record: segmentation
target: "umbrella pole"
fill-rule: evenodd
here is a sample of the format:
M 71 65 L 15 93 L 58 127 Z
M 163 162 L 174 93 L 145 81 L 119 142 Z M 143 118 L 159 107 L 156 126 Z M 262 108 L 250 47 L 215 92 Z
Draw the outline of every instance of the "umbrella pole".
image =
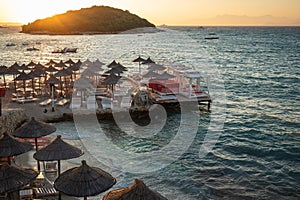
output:
M 7 157 L 8 163 L 8 165 L 12 165 L 11 164 L 10 156 Z
M 84 200 L 87 200 L 87 196 L 86 197 L 85 195 Z
M 141 75 L 140 63 L 139 61 L 139 72 Z
M 61 173 L 61 164 L 59 159 L 58 161 L 58 173 L 59 177 Z
M 52 112 L 56 111 L 54 109 L 54 85 L 51 85 L 51 96 L 52 102 L 51 100 L 52 106 Z
M 6 87 L 6 83 L 5 74 L 3 74 L 3 78 L 5 89 Z
M 61 83 L 60 86 L 61 84 L 61 89 L 60 94 L 62 97 L 62 92 L 63 88 L 62 83 L 62 79 L 60 75 L 60 79 Z
M 38 151 L 38 145 L 37 138 L 35 138 L 36 152 Z M 38 159 L 37 162 L 38 170 L 40 173 L 40 164 Z

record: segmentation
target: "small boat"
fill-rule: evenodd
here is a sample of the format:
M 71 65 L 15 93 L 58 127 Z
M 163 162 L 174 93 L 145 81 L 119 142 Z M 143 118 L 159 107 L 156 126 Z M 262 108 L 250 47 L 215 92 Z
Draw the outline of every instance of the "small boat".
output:
M 28 51 L 38 51 L 40 50 L 34 47 L 30 47 L 30 48 L 25 49 Z
M 24 42 L 23 41 L 22 45 L 26 46 L 30 44 L 28 42 Z
M 205 37 L 206 40 L 212 40 L 219 39 L 219 37 L 215 36 L 211 36 L 213 37 Z
M 51 52 L 53 53 L 76 53 L 78 48 L 68 48 L 66 47 L 62 49 L 58 49 Z
M 16 46 L 16 44 L 14 43 L 7 43 L 6 45 L 7 47 Z

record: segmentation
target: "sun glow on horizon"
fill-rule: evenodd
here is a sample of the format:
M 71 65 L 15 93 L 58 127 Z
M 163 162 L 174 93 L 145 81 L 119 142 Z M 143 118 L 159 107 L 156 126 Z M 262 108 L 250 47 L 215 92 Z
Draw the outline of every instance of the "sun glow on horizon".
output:
M 4 13 L 7 19 L 4 21 L 11 22 L 19 22 L 23 24 L 28 24 L 26 23 L 32 22 L 38 19 L 41 19 L 55 15 L 64 13 L 69 10 L 77 10 L 81 8 L 93 6 L 97 1 L 85 0 L 87 1 L 77 0 L 68 1 L 56 0 L 0 0 L 0 8 L 4 8 Z M 0 22 L 1 20 L 1 13 L 0 15 Z M 3 12 L 2 9 L 0 11 Z

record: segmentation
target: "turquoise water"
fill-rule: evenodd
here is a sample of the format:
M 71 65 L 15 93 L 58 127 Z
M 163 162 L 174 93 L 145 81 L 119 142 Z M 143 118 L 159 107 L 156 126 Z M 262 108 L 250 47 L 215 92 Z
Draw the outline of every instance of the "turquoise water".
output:
M 185 152 L 176 160 L 165 167 L 160 166 L 153 172 L 135 174 L 129 172 L 117 165 L 112 165 L 108 169 L 117 177 L 118 183 L 113 189 L 130 185 L 136 177 L 142 178 L 148 186 L 158 191 L 170 199 L 300 199 L 300 126 L 299 119 L 300 109 L 299 105 L 300 71 L 300 27 L 207 27 L 203 28 L 187 27 L 174 27 L 169 31 L 152 34 L 130 35 L 66 36 L 34 36 L 17 33 L 2 34 L 0 38 L 0 49 L 1 65 L 11 65 L 15 61 L 28 63 L 30 60 L 46 62 L 51 58 L 58 59 L 99 59 L 107 64 L 115 58 L 131 70 L 127 73 L 137 72 L 137 64 L 130 62 L 139 55 L 146 57 L 150 56 L 154 60 L 167 60 L 192 66 L 200 71 L 204 70 L 211 73 L 218 73 L 226 92 L 226 116 L 224 126 L 210 152 L 199 158 L 199 149 L 206 142 L 205 137 L 209 132 L 215 112 L 220 106 L 212 104 L 212 113 L 202 112 L 197 112 L 199 122 L 195 136 Z M 81 138 L 87 150 L 95 154 L 96 159 L 101 163 L 101 157 L 97 157 L 103 150 L 98 132 L 100 128 L 106 137 L 125 152 L 143 153 L 155 151 L 161 149 L 174 139 L 179 129 L 184 113 L 172 111 L 168 115 L 166 122 L 161 129 L 153 137 L 147 138 L 141 138 L 135 135 L 128 135 L 127 131 L 135 130 L 129 125 L 119 128 L 116 123 L 108 121 L 99 121 L 99 127 L 90 126 L 84 133 L 77 134 L 77 130 L 81 130 L 79 123 L 65 122 L 56 124 L 59 133 L 68 139 Z M 51 49 L 64 46 L 79 47 L 78 54 L 51 55 Z M 42 43 L 39 52 L 26 52 L 21 44 L 24 40 L 33 43 L 38 40 Z M 219 40 L 207 40 L 203 38 L 213 32 L 218 36 Z M 4 45 L 8 42 L 14 42 L 18 46 L 9 48 Z M 149 134 L 153 129 L 145 127 L 144 132 Z M 144 165 L 145 169 L 149 164 L 145 161 Z

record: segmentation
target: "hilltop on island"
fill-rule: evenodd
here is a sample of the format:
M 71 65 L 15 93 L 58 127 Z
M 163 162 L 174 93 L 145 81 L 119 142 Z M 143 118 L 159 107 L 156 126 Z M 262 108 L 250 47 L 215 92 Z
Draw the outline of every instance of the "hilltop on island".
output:
M 127 11 L 106 6 L 94 6 L 89 8 L 83 8 L 79 10 L 72 11 L 68 11 L 63 14 L 54 15 L 54 16 L 43 19 L 39 19 L 31 23 L 22 26 L 22 33 L 39 34 L 61 34 L 65 35 L 78 34 L 101 34 L 118 33 L 129 30 L 138 28 L 149 27 L 155 27 L 155 25 L 140 17 Z

